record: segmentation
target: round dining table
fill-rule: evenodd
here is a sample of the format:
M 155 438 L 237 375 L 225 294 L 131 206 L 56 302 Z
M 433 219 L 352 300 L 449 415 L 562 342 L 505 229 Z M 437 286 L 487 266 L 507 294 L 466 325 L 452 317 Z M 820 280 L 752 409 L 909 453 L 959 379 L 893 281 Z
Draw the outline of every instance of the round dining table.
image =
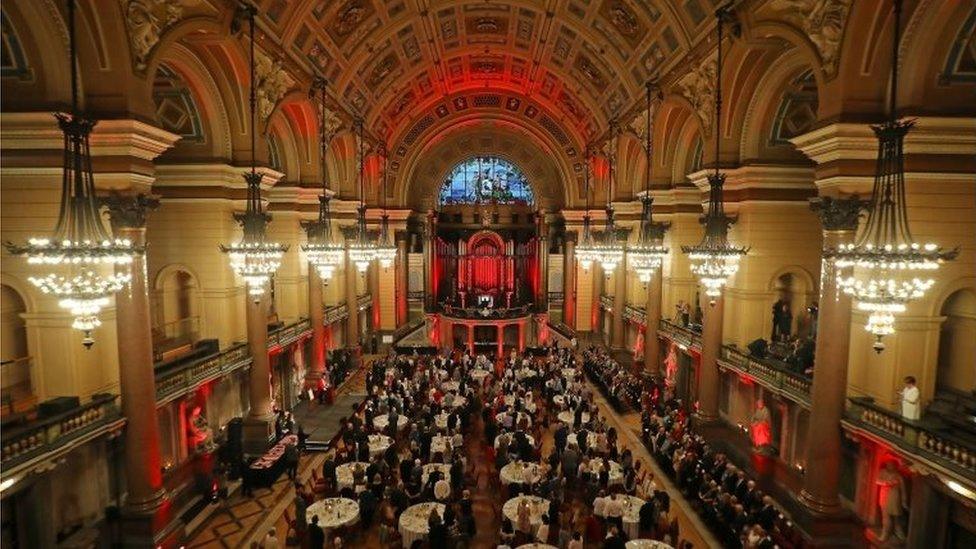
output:
M 353 472 L 357 465 L 361 466 L 364 472 L 363 481 L 363 487 L 369 481 L 365 477 L 365 471 L 369 464 L 365 462 L 350 462 L 338 466 L 336 469 L 337 486 L 340 491 L 346 488 L 350 488 L 355 489 L 355 484 Z
M 526 481 L 524 475 L 527 470 L 532 470 L 535 474 L 536 480 L 539 480 L 539 473 L 540 467 L 538 463 L 530 463 L 518 461 L 514 461 L 505 465 L 499 472 L 500 480 L 503 485 L 516 484 L 522 484 Z
M 530 512 L 530 522 L 534 529 L 541 523 L 543 513 L 547 513 L 549 508 L 550 502 L 546 499 L 537 496 L 525 495 L 521 495 L 510 499 L 503 505 L 503 515 L 511 521 L 513 525 L 518 525 L 518 509 L 520 502 L 524 500 L 528 501 Z
M 399 529 L 402 539 L 402 546 L 406 548 L 411 548 L 416 541 L 425 539 L 429 533 L 429 520 L 430 514 L 434 509 L 443 518 L 445 510 L 445 505 L 440 503 L 432 502 L 425 502 L 408 507 L 401 515 L 399 521 Z
M 623 500 L 623 511 L 622 520 L 625 532 L 630 539 L 635 539 L 639 537 L 640 533 L 640 511 L 645 502 L 644 500 L 635 496 L 617 494 L 617 498 Z
M 430 474 L 435 471 L 441 471 L 443 479 L 449 482 L 451 478 L 450 471 L 450 465 L 441 463 L 428 463 L 423 466 L 422 479 L 422 483 L 426 486 Z
M 379 431 L 385 431 L 389 424 L 389 416 L 384 414 L 385 415 L 380 415 L 374 418 L 373 423 L 374 427 Z M 400 414 L 397 417 L 397 429 L 400 430 L 404 429 L 410 421 L 406 415 Z
M 570 410 L 566 410 L 559 413 L 557 417 L 558 420 L 571 426 L 573 426 L 575 421 L 575 414 Z M 583 412 L 581 417 L 584 424 L 588 423 L 590 419 L 590 414 L 587 412 Z
M 379 434 L 373 434 L 368 436 L 368 444 L 371 457 L 375 458 L 384 454 L 393 443 L 393 439 L 385 435 Z
M 306 512 L 307 523 L 311 524 L 313 516 L 318 516 L 318 524 L 322 529 L 326 531 L 356 523 L 359 518 L 359 506 L 357 502 L 351 499 L 338 497 L 336 498 L 328 498 L 317 501 L 307 507 Z
M 626 549 L 673 549 L 673 547 L 666 543 L 659 541 L 647 539 L 632 539 L 625 544 Z
M 507 440 L 509 444 L 514 436 L 514 433 L 503 433 L 498 435 L 497 435 L 494 441 L 494 446 L 496 450 L 500 448 L 502 443 Z M 533 437 L 527 433 L 524 434 L 530 444 L 534 447 L 535 441 Z

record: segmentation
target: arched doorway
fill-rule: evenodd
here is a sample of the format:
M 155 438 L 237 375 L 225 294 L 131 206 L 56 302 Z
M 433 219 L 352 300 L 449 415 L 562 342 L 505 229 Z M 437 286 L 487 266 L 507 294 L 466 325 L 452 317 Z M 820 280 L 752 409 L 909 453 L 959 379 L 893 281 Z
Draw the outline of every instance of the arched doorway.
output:
M 972 289 L 961 289 L 951 294 L 942 305 L 940 315 L 945 317 L 940 333 L 936 393 L 959 393 L 971 395 L 976 389 L 976 292 Z
M 2 364 L 2 373 L 0 377 L 2 408 L 3 415 L 25 411 L 33 407 L 36 402 L 31 377 L 31 359 L 28 348 L 25 322 L 22 315 L 27 311 L 25 301 L 15 289 L 7 285 L 0 285 L 0 364 Z
M 191 345 L 199 339 L 198 289 L 199 285 L 195 276 L 186 269 L 177 266 L 170 269 L 164 269 L 157 278 L 156 284 L 153 335 L 154 354 L 159 356 Z

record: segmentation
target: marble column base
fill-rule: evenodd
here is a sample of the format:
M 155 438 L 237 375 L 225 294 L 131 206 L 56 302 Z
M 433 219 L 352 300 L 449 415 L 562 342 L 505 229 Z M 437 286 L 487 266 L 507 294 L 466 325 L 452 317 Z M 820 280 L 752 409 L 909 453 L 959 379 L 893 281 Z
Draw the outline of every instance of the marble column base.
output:
M 119 546 L 127 548 L 139 548 L 152 547 L 173 548 L 182 547 L 185 534 L 185 525 L 174 512 L 171 500 L 162 491 L 154 506 L 139 505 L 134 507 L 125 506 L 121 511 L 119 519 Z

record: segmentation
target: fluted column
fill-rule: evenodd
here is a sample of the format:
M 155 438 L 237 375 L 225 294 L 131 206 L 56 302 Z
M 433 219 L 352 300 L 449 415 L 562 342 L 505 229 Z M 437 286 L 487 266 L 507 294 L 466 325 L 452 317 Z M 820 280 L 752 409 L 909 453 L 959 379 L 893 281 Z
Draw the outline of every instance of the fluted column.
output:
M 705 306 L 702 330 L 702 348 L 698 390 L 699 408 L 698 419 L 706 423 L 718 420 L 719 394 L 719 375 L 717 362 L 722 344 L 722 330 L 724 307 L 724 295 L 720 295 L 710 304 Z
M 397 241 L 397 256 L 395 276 L 396 314 L 396 326 L 398 328 L 408 323 L 409 317 L 409 308 L 408 304 L 409 292 L 409 254 L 408 243 L 406 239 L 406 235 L 402 235 Z
M 609 338 L 603 338 L 603 329 L 604 325 L 601 321 L 601 299 L 605 283 L 605 274 L 599 261 L 594 261 L 592 268 L 593 295 L 590 309 L 591 313 L 591 332 L 602 334 L 601 337 L 605 343 L 609 343 Z
M 148 541 L 151 545 L 173 519 L 168 512 L 168 506 L 163 506 L 164 498 L 159 426 L 156 408 L 156 396 L 150 313 L 145 254 L 134 256 L 132 265 L 118 268 L 131 274 L 128 288 L 116 294 L 116 307 L 119 372 L 122 411 L 126 418 L 124 463 L 127 496 L 123 510 L 126 516 L 126 537 L 129 542 Z M 147 210 L 157 207 L 158 201 L 143 195 L 128 197 L 114 195 L 106 200 L 117 237 L 130 240 L 135 246 L 146 246 L 145 214 Z
M 306 379 L 310 381 L 321 379 L 325 372 L 326 348 L 326 333 L 324 323 L 324 309 L 322 297 L 322 280 L 317 269 L 309 263 L 308 268 L 308 279 L 309 317 L 312 328 L 312 358 L 310 366 L 307 370 Z
M 576 269 L 575 246 L 575 238 L 568 234 L 564 243 L 563 266 L 563 322 L 572 329 L 576 329 Z
M 845 407 L 851 314 L 851 298 L 837 286 L 838 269 L 831 259 L 825 257 L 822 261 L 815 355 L 816 372 L 811 389 L 811 405 L 806 462 L 807 468 L 800 500 L 813 511 L 826 514 L 838 512 L 840 508 L 838 496 L 841 456 L 841 421 Z M 819 213 L 823 227 L 824 251 L 830 250 L 852 242 L 857 228 L 858 218 L 863 202 L 855 198 L 841 200 L 823 198 L 813 202 L 812 207 Z
M 612 324 L 612 348 L 620 350 L 625 349 L 625 330 L 624 315 L 627 304 L 627 260 L 626 254 L 615 270 L 614 279 L 614 284 L 615 288 L 614 292 Z
M 424 243 L 425 269 L 425 310 L 432 310 L 436 303 L 437 297 L 434 277 L 435 273 L 436 253 L 435 245 L 436 241 L 436 213 L 432 211 L 428 213 L 426 227 L 426 239 Z
M 256 298 L 246 295 L 246 317 L 248 344 L 252 359 L 248 383 L 250 408 L 244 424 L 244 446 L 247 453 L 256 454 L 265 451 L 272 434 L 272 420 L 273 416 L 271 402 L 270 361 L 268 353 L 267 304 L 269 297 L 267 292 Z
M 357 357 L 360 350 L 360 323 L 358 305 L 358 294 L 357 285 L 359 274 L 356 264 L 348 259 L 344 262 L 345 268 L 345 300 L 348 310 L 348 316 L 346 320 L 346 347 L 353 352 L 353 357 Z
M 537 255 L 538 267 L 538 292 L 536 298 L 536 302 L 537 310 L 544 311 L 548 309 L 548 282 L 549 260 L 549 250 L 548 227 L 545 221 L 544 213 L 538 213 L 538 221 L 537 225 L 538 229 Z
M 657 332 L 661 317 L 661 304 L 663 288 L 663 281 L 662 268 L 658 267 L 654 272 L 647 286 L 646 294 L 645 313 L 644 358 L 644 368 L 647 373 L 657 377 L 660 373 L 660 342 Z

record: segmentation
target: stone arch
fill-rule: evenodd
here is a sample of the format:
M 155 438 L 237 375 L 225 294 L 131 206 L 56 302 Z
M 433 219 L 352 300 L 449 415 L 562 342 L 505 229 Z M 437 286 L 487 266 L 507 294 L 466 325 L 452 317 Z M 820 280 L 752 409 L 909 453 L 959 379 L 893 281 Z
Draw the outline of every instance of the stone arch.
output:
M 167 341 L 183 344 L 185 340 L 194 339 L 198 331 L 203 310 L 200 298 L 201 280 L 193 269 L 182 263 L 172 263 L 161 268 L 154 278 L 152 293 L 153 315 L 153 341 Z
M 16 282 L 9 284 L 13 279 L 4 275 L 0 284 L 0 338 L 0 360 L 3 364 L 2 388 L 0 392 L 4 414 L 23 411 L 36 403 L 33 378 L 35 365 L 31 358 L 32 354 L 24 315 L 30 311 L 30 294 L 15 286 Z
M 673 95 L 665 97 L 655 121 L 654 136 L 655 150 L 654 154 L 656 159 L 654 173 L 657 180 L 667 178 L 668 186 L 678 186 L 686 183 L 686 176 L 689 172 L 690 160 L 695 151 L 693 145 L 702 134 L 701 123 L 692 106 L 684 97 Z
M 805 268 L 799 265 L 787 265 L 774 272 L 767 283 L 767 289 L 769 297 L 767 305 L 771 308 L 782 297 L 787 297 L 791 304 L 792 321 L 791 326 L 791 334 L 798 335 L 809 335 L 815 327 L 812 324 L 812 317 L 808 314 L 806 309 L 816 301 L 818 295 L 818 289 L 813 277 Z M 773 321 L 770 319 L 767 324 L 770 329 Z
M 757 83 L 755 92 L 750 98 L 747 110 L 743 118 L 740 139 L 740 162 L 762 159 L 794 160 L 808 162 L 807 158 L 797 151 L 788 143 L 773 143 L 772 132 L 782 109 L 798 78 L 805 74 L 813 74 L 813 70 L 796 48 L 783 53 L 769 68 Z M 815 112 L 809 128 L 817 121 Z M 819 89 L 815 93 L 819 98 Z
M 70 104 L 70 77 L 67 52 L 68 38 L 66 24 L 60 10 L 52 0 L 14 0 L 3 3 L 3 12 L 8 23 L 19 39 L 19 43 L 30 72 L 27 78 L 3 78 L 3 105 L 5 110 L 29 109 L 34 110 L 44 109 L 59 110 Z M 79 90 L 84 89 L 84 77 L 79 76 Z
M 199 113 L 203 132 L 203 140 L 199 142 L 181 140 L 169 151 L 163 154 L 162 160 L 172 157 L 194 157 L 231 159 L 233 155 L 231 122 L 228 110 L 220 90 L 209 69 L 194 51 L 182 44 L 174 44 L 158 57 L 153 65 L 154 69 L 152 81 L 156 80 L 160 67 L 167 67 L 179 73 L 192 96 Z M 148 93 L 153 93 L 152 88 Z
M 954 393 L 971 394 L 976 388 L 976 285 L 957 289 L 940 301 L 940 316 L 945 319 L 940 327 L 938 358 L 936 376 L 936 393 Z

